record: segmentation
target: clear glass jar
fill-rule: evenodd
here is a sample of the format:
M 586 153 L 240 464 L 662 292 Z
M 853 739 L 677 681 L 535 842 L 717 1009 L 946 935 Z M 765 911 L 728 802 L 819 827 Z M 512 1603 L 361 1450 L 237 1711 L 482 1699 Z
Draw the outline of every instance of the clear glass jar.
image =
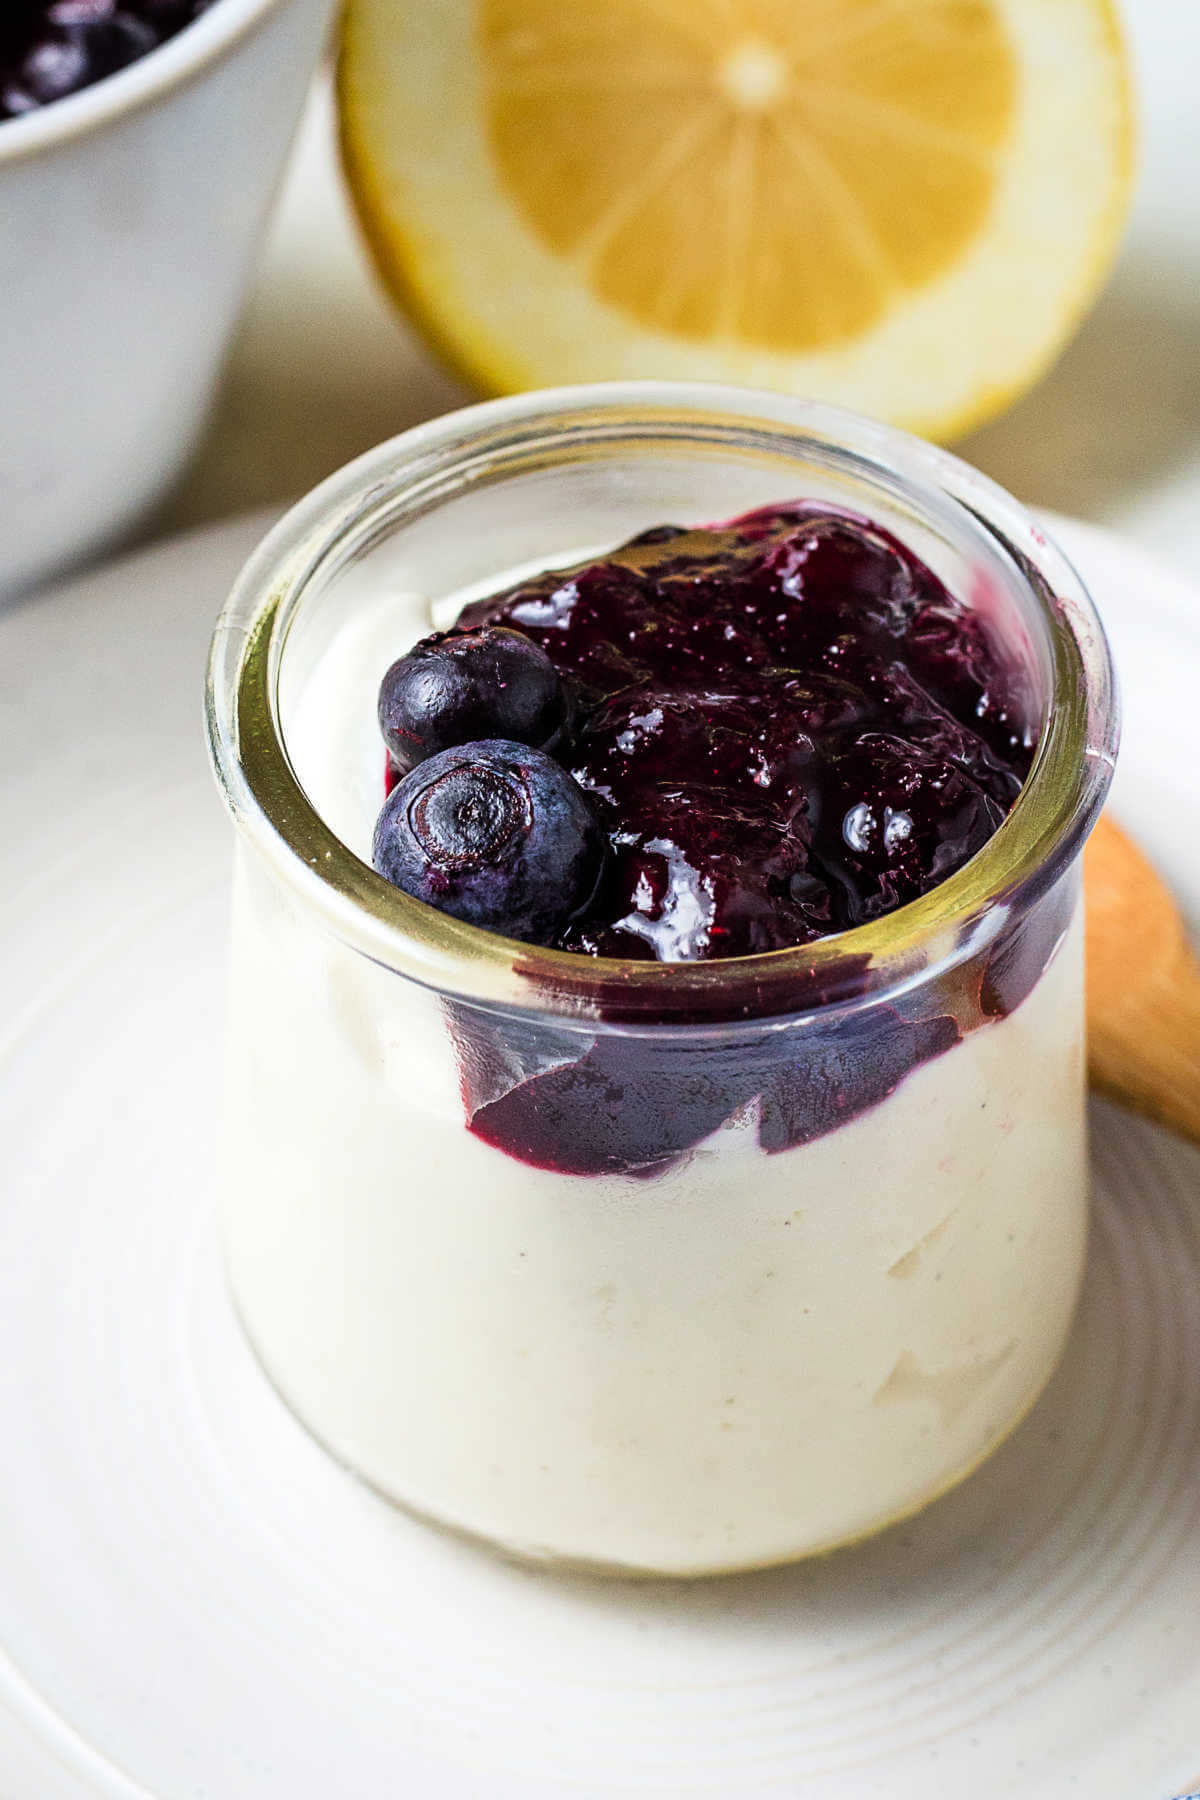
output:
M 1117 718 L 1105 640 L 1076 574 L 1010 497 L 949 455 L 859 417 L 773 395 L 671 383 L 537 393 L 468 410 L 409 432 L 337 473 L 285 517 L 244 569 L 214 636 L 207 717 L 217 775 L 237 828 L 223 1218 L 230 1276 L 245 1327 L 279 1390 L 317 1437 L 379 1489 L 423 1513 L 526 1555 L 618 1569 L 695 1575 L 789 1560 L 864 1535 L 923 1505 L 969 1472 L 1021 1419 L 1051 1374 L 1068 1329 L 1083 1264 L 1087 1194 L 1078 855 L 1110 782 Z M 879 921 L 798 950 L 684 966 L 575 957 L 484 933 L 408 899 L 368 866 L 384 771 L 373 710 L 381 670 L 413 640 L 523 570 L 569 563 L 664 520 L 691 523 L 801 496 L 868 515 L 908 543 L 956 594 L 985 609 L 1024 667 L 1041 734 L 1033 770 L 1009 818 L 976 858 L 927 896 Z

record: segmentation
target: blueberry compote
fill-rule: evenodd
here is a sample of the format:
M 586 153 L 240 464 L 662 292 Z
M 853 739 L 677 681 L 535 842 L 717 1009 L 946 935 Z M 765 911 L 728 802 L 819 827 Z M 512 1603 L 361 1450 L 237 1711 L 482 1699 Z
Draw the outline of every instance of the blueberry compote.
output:
M 456 632 L 429 639 L 387 672 L 380 721 L 392 746 L 413 742 L 411 718 L 427 705 L 432 748 L 443 748 L 436 715 L 453 710 L 455 665 L 468 657 L 494 666 L 492 728 L 478 692 L 457 742 L 516 736 L 533 745 L 558 732 L 554 753 L 587 797 L 610 842 L 610 867 L 588 902 L 542 942 L 583 953 L 680 961 L 745 955 L 797 945 L 867 922 L 919 896 L 957 870 L 996 831 L 1028 772 L 1034 739 L 1018 676 L 974 613 L 952 598 L 934 574 L 892 538 L 855 519 L 792 506 L 767 509 L 714 530 L 656 527 L 602 560 L 544 575 L 467 608 Z M 562 699 L 538 690 L 537 730 L 515 730 L 518 656 L 502 666 L 497 651 L 517 634 L 526 641 L 529 686 L 553 666 Z M 407 692 L 408 738 L 388 736 L 387 695 Z M 486 747 L 477 750 L 480 783 L 488 779 Z M 430 671 L 441 660 L 449 674 L 439 686 Z
M 188 25 L 212 4 L 214 0 L 0 0 L 0 120 L 27 113 L 85 88 L 142 57 Z
M 1027 676 L 978 614 L 951 596 L 935 574 L 888 533 L 858 518 L 801 503 L 773 506 L 714 528 L 655 527 L 605 557 L 538 576 L 465 608 L 453 632 L 433 635 L 387 670 L 380 692 L 380 726 L 390 748 L 375 865 L 414 895 L 492 929 L 583 955 L 693 962 L 796 947 L 880 917 L 936 886 L 979 850 L 1003 820 L 1032 764 L 1036 725 Z M 511 1156 L 567 1174 L 655 1175 L 731 1120 L 749 1119 L 768 1154 L 808 1142 L 887 1097 L 913 1068 L 957 1044 L 964 1033 L 1012 1011 L 1032 988 L 1070 914 L 1063 888 L 1033 906 L 947 983 L 919 984 L 907 1000 L 837 1008 L 820 987 L 796 988 L 795 1009 L 819 1008 L 802 1033 L 723 1032 L 702 1047 L 686 1033 L 589 1034 L 447 1004 L 470 1129 Z M 839 976 L 838 1001 L 867 991 L 866 960 L 848 952 Z M 597 985 L 599 1018 L 622 1018 L 620 982 Z M 753 981 L 727 1016 L 755 1017 Z M 531 908 L 528 873 L 533 855 L 545 890 Z

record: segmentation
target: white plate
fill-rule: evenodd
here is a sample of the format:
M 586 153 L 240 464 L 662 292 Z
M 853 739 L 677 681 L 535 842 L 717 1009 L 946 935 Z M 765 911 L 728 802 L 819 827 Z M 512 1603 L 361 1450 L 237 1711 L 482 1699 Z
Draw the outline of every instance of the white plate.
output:
M 8 1659 L 0 1668 L 0 1791 L 16 1800 L 376 1800 L 451 1796 L 786 1795 L 812 1800 L 1161 1799 L 1200 1783 L 1200 1157 L 1119 1113 L 1098 1109 L 1096 1227 L 1084 1302 L 1065 1365 L 1021 1432 L 958 1493 L 864 1548 L 789 1570 L 714 1582 L 631 1585 L 551 1576 L 510 1566 L 391 1509 L 324 1456 L 277 1400 L 240 1337 L 223 1287 L 212 1225 L 209 1162 L 218 1083 L 227 833 L 200 750 L 199 697 L 206 636 L 227 583 L 263 522 L 238 521 L 136 556 L 0 616 L 3 838 L 0 848 L 0 1132 L 6 1175 L 0 1211 L 0 1601 Z M 1118 642 L 1129 704 L 1119 803 L 1195 910 L 1200 904 L 1200 846 L 1196 842 L 1200 596 L 1114 538 L 1063 525 Z

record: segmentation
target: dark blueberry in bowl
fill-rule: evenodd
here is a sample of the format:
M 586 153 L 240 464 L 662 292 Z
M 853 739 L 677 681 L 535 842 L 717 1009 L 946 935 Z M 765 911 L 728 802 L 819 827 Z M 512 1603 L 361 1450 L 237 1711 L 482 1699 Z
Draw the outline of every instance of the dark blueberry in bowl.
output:
M 33 111 L 84 89 L 140 59 L 200 16 L 215 0 L 0 0 L 0 121 Z
M 378 709 L 380 728 L 394 763 L 403 772 L 444 749 L 489 738 L 501 738 L 544 750 L 555 747 L 568 716 L 564 686 L 547 653 L 518 631 L 489 625 L 479 630 L 432 634 L 388 668 L 380 687 Z
M 391 791 L 378 817 L 373 840 L 373 864 L 380 874 L 409 894 L 461 920 L 520 940 L 548 944 L 592 901 L 605 869 L 609 841 L 586 794 L 556 762 L 539 750 L 514 741 L 493 739 L 460 745 L 424 759 Z

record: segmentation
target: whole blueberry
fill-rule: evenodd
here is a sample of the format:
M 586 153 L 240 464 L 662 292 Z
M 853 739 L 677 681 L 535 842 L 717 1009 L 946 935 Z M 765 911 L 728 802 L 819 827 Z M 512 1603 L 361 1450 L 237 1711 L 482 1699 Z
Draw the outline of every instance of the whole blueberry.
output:
M 30 99 L 32 105 L 44 105 L 65 97 L 91 82 L 95 76 L 88 45 L 81 34 L 58 36 L 49 35 L 35 43 L 19 68 L 19 87 Z
M 588 907 L 607 863 L 608 839 L 586 794 L 556 762 L 539 750 L 511 740 L 495 739 L 464 744 L 427 758 L 401 780 L 383 805 L 374 832 L 373 863 L 380 874 L 409 894 L 469 923 L 526 941 L 551 945 L 565 926 Z
M 104 60 L 106 72 L 111 73 L 130 64 L 157 47 L 160 41 L 160 33 L 153 25 L 129 10 L 118 10 L 106 25 L 97 25 L 92 33 L 96 43 L 95 55 Z
M 519 631 L 488 625 L 477 630 L 430 635 L 388 668 L 380 687 L 378 706 L 380 727 L 392 759 L 403 772 L 444 749 L 489 738 L 501 738 L 543 749 L 553 747 L 566 721 L 566 696 L 558 675 L 547 654 Z

